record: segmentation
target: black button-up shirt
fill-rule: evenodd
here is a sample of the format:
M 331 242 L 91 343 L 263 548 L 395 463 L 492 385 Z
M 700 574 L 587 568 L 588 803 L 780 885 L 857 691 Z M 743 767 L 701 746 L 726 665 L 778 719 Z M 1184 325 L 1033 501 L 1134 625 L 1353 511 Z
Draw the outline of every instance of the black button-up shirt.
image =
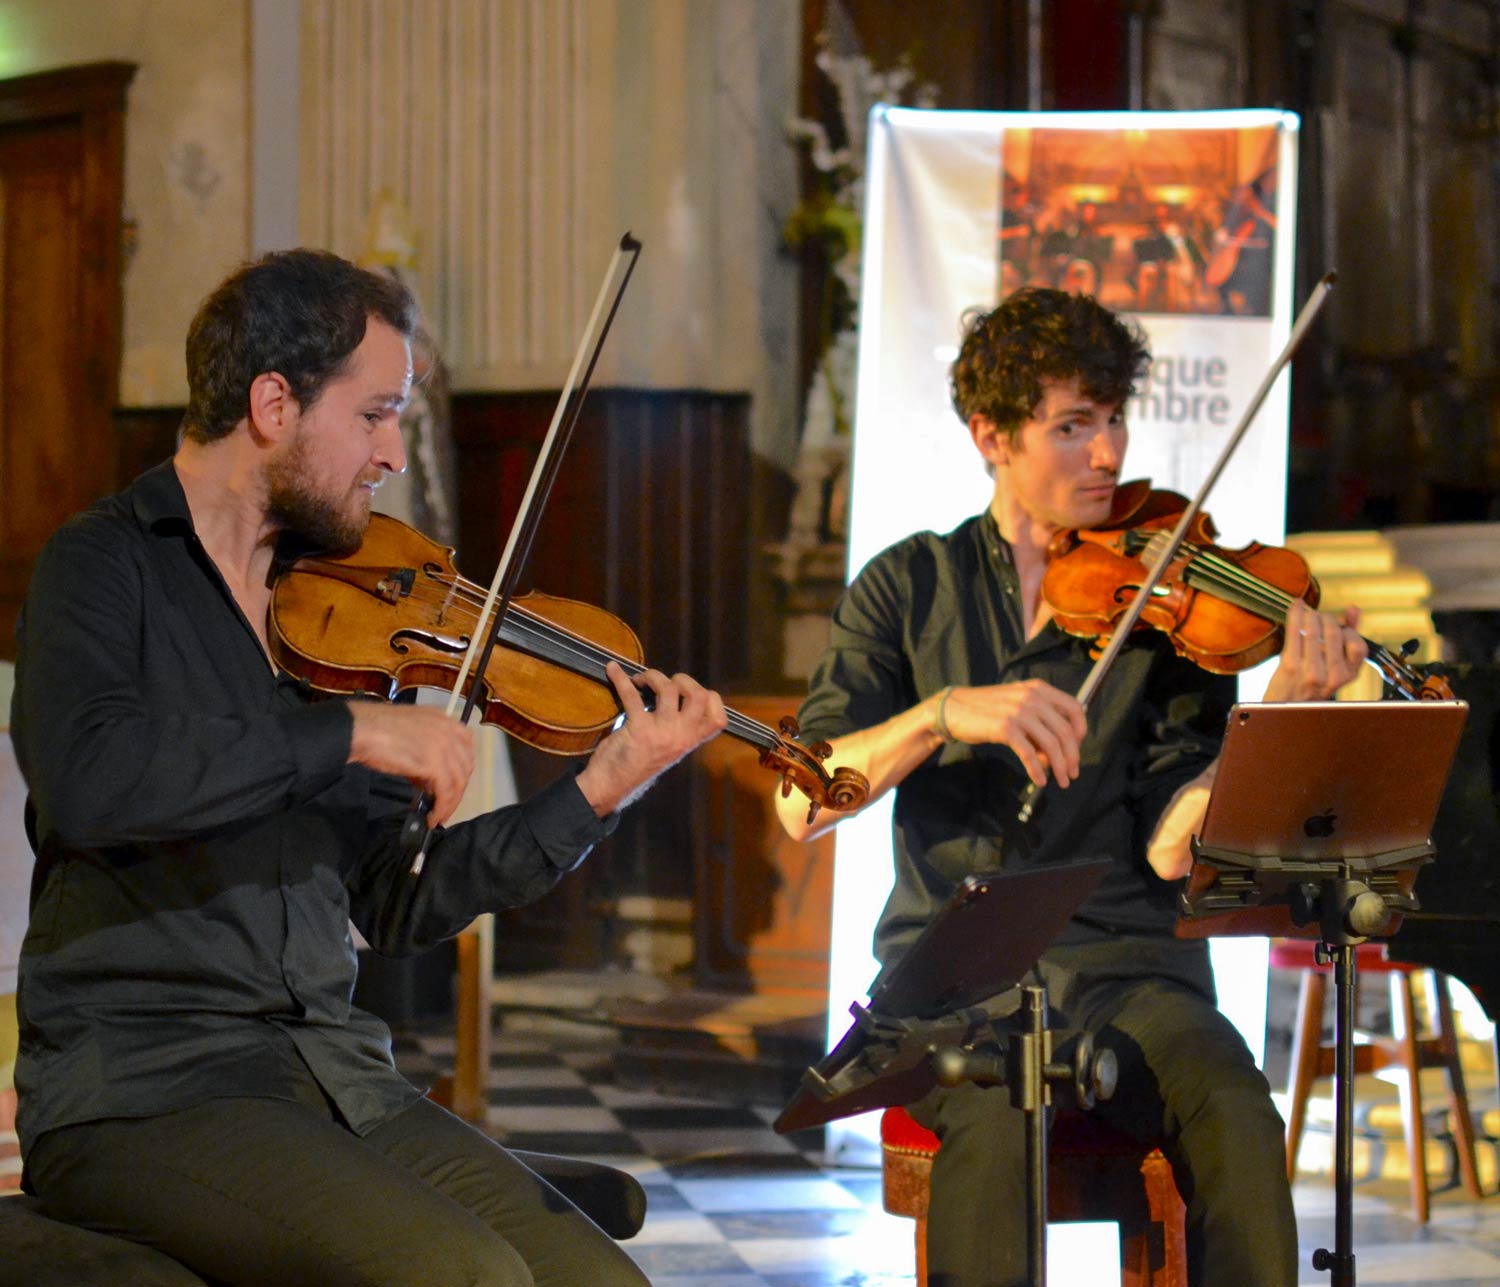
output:
M 526 802 L 438 832 L 418 880 L 396 842 L 411 786 L 347 763 L 352 723 L 345 700 L 315 700 L 292 680 L 273 675 L 261 646 L 197 538 L 176 472 L 169 461 L 67 523 L 39 556 L 22 616 L 11 731 L 34 811 L 38 857 L 20 969 L 19 1131 L 24 1149 L 46 1129 L 97 1118 L 152 1115 L 227 1095 L 291 1098 L 303 1063 L 356 1131 L 364 1133 L 418 1096 L 393 1068 L 385 1024 L 349 1004 L 357 966 L 349 921 L 382 953 L 412 953 L 453 935 L 482 911 L 523 904 L 545 893 L 613 824 L 597 818 L 570 775 Z
M 936 751 L 897 787 L 894 805 L 895 886 L 876 928 L 875 954 L 887 968 L 912 942 L 964 876 L 1010 866 L 1107 857 L 1114 867 L 1072 920 L 1060 943 L 1088 943 L 1120 934 L 1167 936 L 1173 931 L 1177 885 L 1159 880 L 1145 861 L 1145 846 L 1167 801 L 1216 756 L 1234 691 L 1233 680 L 1209 675 L 1176 655 L 1162 634 L 1143 630 L 1121 653 L 1090 707 L 1079 778 L 1065 790 L 1049 785 L 1029 826 L 1017 822 L 1018 805 L 1027 780 L 1018 758 L 1007 746 L 950 744 Z M 1090 645 L 1049 623 L 1026 640 L 1018 574 L 992 516 L 986 512 L 945 535 L 921 532 L 870 560 L 835 609 L 829 645 L 816 667 L 798 721 L 807 740 L 831 738 L 872 727 L 950 685 L 991 685 L 1035 678 L 1074 694 L 1091 668 Z

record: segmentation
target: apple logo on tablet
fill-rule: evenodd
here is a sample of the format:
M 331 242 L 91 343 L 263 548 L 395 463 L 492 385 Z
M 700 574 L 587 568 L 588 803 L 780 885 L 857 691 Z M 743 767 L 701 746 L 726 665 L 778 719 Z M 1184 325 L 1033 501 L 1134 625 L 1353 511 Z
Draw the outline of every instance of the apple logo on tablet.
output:
M 1303 829 L 1306 836 L 1317 839 L 1323 839 L 1331 837 L 1335 831 L 1337 815 L 1331 808 L 1321 813 L 1310 816 L 1303 822 Z

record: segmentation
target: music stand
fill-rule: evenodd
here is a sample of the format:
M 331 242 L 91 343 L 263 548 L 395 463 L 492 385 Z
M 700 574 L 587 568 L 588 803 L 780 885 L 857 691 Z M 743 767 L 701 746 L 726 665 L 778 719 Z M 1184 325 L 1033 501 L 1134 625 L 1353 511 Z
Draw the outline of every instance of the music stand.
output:
M 956 1085 L 965 1080 L 1010 1086 L 1012 1102 L 1028 1115 L 1026 1135 L 1028 1254 L 1031 1284 L 1041 1287 L 1045 1281 L 1046 1119 L 1051 1086 L 1070 1084 L 1081 1103 L 1113 1092 L 1113 1063 L 1096 1069 L 1090 1039 L 1079 1033 L 1067 1059 L 1056 1059 L 1044 987 L 1019 985 L 1110 868 L 1110 861 L 1087 861 L 967 877 L 905 955 L 872 990 L 869 1008 L 852 1003 L 853 1025 L 824 1059 L 804 1073 L 800 1088 L 773 1124 L 778 1133 L 794 1131 L 873 1109 L 908 1104 L 924 1096 L 938 1084 Z M 1008 1046 L 1000 1047 L 998 1027 L 1008 1030 Z
M 1330 1271 L 1332 1287 L 1355 1287 L 1352 1216 L 1355 946 L 1371 937 L 1389 936 L 1398 927 L 1401 914 L 1419 906 L 1413 891 L 1418 867 L 1432 859 L 1431 828 L 1468 710 L 1464 702 L 1319 703 L 1236 705 L 1232 710 L 1201 834 L 1193 839 L 1194 866 L 1181 899 L 1180 933 L 1188 937 L 1221 932 L 1319 937 L 1318 957 L 1334 964 L 1336 1003 L 1335 1044 L 1335 1247 L 1314 1252 L 1313 1268 Z

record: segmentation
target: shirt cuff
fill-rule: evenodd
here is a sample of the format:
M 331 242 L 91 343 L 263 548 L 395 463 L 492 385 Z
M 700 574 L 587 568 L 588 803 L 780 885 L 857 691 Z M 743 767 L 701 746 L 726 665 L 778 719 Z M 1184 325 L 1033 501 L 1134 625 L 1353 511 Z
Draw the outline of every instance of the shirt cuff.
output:
M 595 844 L 613 833 L 620 821 L 618 811 L 600 819 L 577 785 L 576 778 L 583 765 L 577 767 L 523 802 L 520 806 L 527 825 L 537 844 L 554 868 L 567 872 L 581 864 Z

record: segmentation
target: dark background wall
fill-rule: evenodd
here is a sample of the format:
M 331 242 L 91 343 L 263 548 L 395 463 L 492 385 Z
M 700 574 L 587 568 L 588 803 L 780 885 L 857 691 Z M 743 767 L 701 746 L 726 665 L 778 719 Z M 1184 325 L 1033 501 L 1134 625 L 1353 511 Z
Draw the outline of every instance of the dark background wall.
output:
M 817 32 L 845 19 L 877 67 L 908 58 L 945 108 L 1056 109 L 1283 107 L 1301 115 L 1297 298 L 1330 267 L 1341 274 L 1330 308 L 1295 365 L 1288 530 L 1500 518 L 1500 2 L 1479 0 L 959 0 L 917 8 L 897 0 L 808 0 L 804 7 L 804 111 L 813 112 L 830 91 L 812 62 Z

